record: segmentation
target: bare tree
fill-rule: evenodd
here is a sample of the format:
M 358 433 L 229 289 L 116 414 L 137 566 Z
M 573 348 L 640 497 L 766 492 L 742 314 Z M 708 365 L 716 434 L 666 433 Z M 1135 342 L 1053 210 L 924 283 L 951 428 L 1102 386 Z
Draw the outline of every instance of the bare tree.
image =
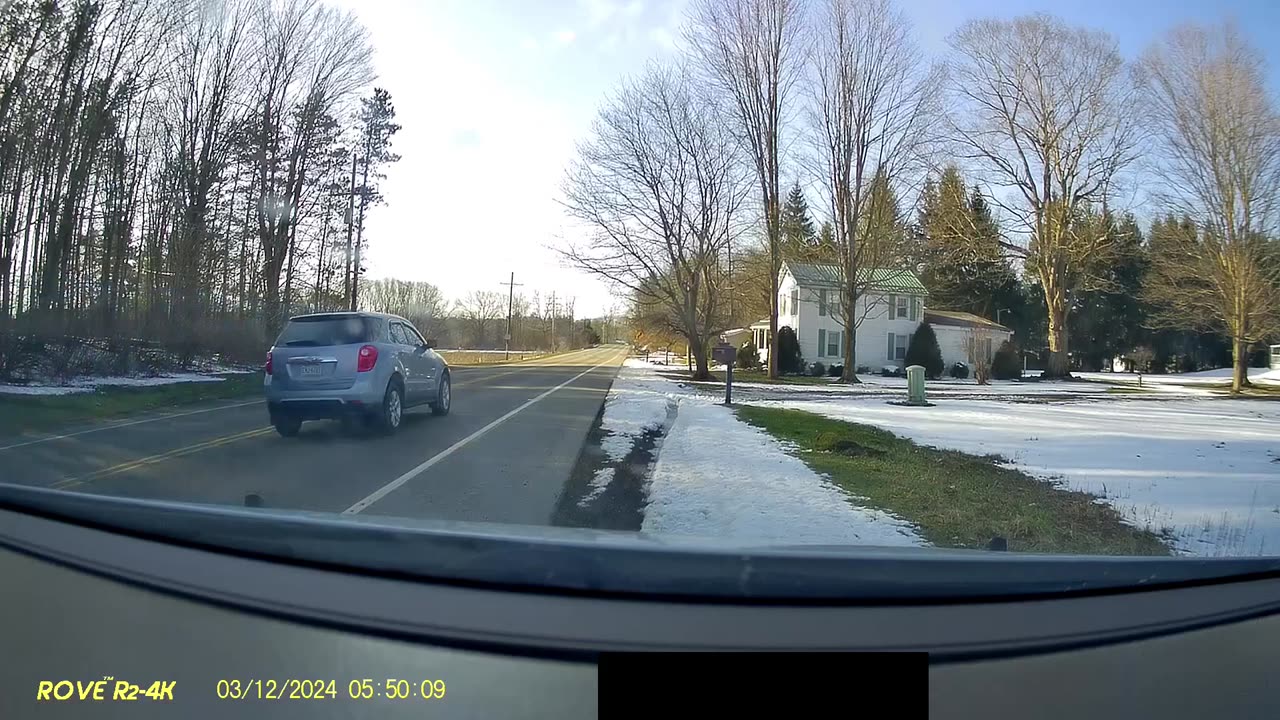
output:
M 1067 374 L 1067 320 L 1071 293 L 1089 285 L 1094 269 L 1102 266 L 1112 238 L 1085 219 L 1092 209 L 1105 206 L 1118 173 L 1134 159 L 1138 136 L 1137 114 L 1133 110 L 1134 93 L 1113 37 L 1103 32 L 1074 28 L 1048 15 L 1034 15 L 1008 20 L 969 21 L 949 39 L 954 52 L 952 133 L 960 155 L 980 165 L 996 192 L 987 193 L 1030 237 L 1026 246 L 1010 245 L 1038 280 L 1046 300 L 1050 357 L 1046 377 Z
M 501 293 L 488 291 L 473 291 L 456 302 L 456 311 L 468 333 L 468 339 L 474 349 L 486 349 L 489 327 L 496 327 L 499 322 L 505 319 L 506 300 Z
M 972 328 L 966 334 L 963 341 L 966 354 L 973 369 L 974 377 L 979 385 L 990 385 L 994 334 L 989 330 L 982 328 Z
M 252 101 L 255 112 L 251 141 L 256 163 L 256 182 L 261 200 L 257 213 L 258 238 L 261 247 L 264 311 L 269 325 L 281 322 L 280 278 L 294 247 L 300 207 L 316 145 L 325 117 L 332 114 L 340 103 L 372 79 L 371 51 L 366 30 L 349 11 L 343 14 L 314 0 L 257 0 L 258 9 L 253 48 L 258 63 L 254 70 L 260 78 Z
M 1274 242 L 1280 205 L 1280 118 L 1267 88 L 1264 60 L 1230 24 L 1213 28 L 1190 26 L 1178 28 L 1144 54 L 1140 66 L 1150 123 L 1159 149 L 1152 169 L 1161 182 L 1159 197 L 1170 211 L 1193 219 L 1191 232 L 1171 232 L 1152 240 L 1152 266 L 1147 293 L 1155 312 L 1153 319 L 1159 325 L 1221 331 L 1231 338 L 1233 353 L 1233 393 L 1248 384 L 1247 369 L 1250 345 L 1280 331 L 1280 268 Z
M 641 78 L 627 82 L 603 108 L 594 126 L 592 139 L 581 144 L 564 184 L 565 210 L 588 227 L 592 237 L 584 244 L 561 247 L 561 255 L 572 265 L 602 277 L 629 291 L 648 319 L 656 317 L 686 339 L 697 363 L 696 378 L 709 378 L 707 352 L 711 337 L 724 330 L 728 316 L 721 297 L 728 270 L 722 255 L 738 233 L 738 214 L 747 188 L 733 137 L 717 121 L 717 107 L 692 92 L 689 78 L 681 69 L 653 66 Z
M 843 327 L 843 381 L 856 381 L 856 330 L 868 313 L 867 305 L 858 303 L 876 283 L 885 282 L 883 270 L 901 256 L 894 229 L 900 226 L 891 186 L 920 166 L 920 152 L 930 138 L 935 117 L 940 72 L 927 68 L 912 37 L 907 19 L 886 0 L 827 0 L 814 55 L 814 87 L 810 116 L 819 172 L 828 196 L 839 269 L 839 296 L 831 311 Z
M 803 20 L 801 0 L 699 0 L 690 13 L 688 40 L 703 69 L 730 101 L 736 120 L 737 134 L 753 165 L 762 203 L 769 260 L 769 345 L 776 346 L 779 308 L 778 287 L 782 259 L 782 248 L 780 164 L 782 129 L 788 96 L 800 76 L 803 49 L 800 43 Z M 769 353 L 769 377 L 777 377 L 776 353 Z

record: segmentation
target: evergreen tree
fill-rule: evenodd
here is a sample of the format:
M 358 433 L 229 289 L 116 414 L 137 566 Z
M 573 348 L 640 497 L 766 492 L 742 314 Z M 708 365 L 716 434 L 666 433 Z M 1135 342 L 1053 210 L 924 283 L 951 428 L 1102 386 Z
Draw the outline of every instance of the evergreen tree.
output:
M 932 380 L 941 377 L 944 368 L 944 364 L 937 338 L 931 324 L 926 322 L 921 324 L 911 336 L 905 358 L 905 366 L 918 365 L 924 367 L 926 376 Z
M 789 326 L 782 326 L 778 332 L 778 341 L 776 351 L 778 352 L 777 365 L 779 372 L 787 374 L 797 374 L 804 371 L 804 363 L 798 339 L 794 330 Z
M 793 185 L 781 212 L 781 224 L 784 246 L 784 257 L 800 259 L 808 257 L 817 245 L 817 236 L 804 194 L 798 182 Z
M 1104 267 L 1094 270 L 1095 284 L 1091 288 L 1075 293 L 1068 325 L 1073 359 L 1084 370 L 1100 370 L 1111 358 L 1123 355 L 1146 343 L 1148 333 L 1143 327 L 1145 310 L 1139 298 L 1148 264 L 1141 231 L 1132 215 L 1127 214 L 1117 224 L 1111 216 L 1101 217 L 1101 232 L 1106 232 L 1114 239 Z
M 930 306 L 969 312 L 995 320 L 1000 310 L 1009 310 L 1014 318 L 1026 316 L 1024 294 L 1017 277 L 1003 257 L 1000 232 L 989 205 L 976 187 L 969 193 L 958 169 L 949 165 L 936 181 L 929 179 L 924 188 L 911 254 L 930 293 Z

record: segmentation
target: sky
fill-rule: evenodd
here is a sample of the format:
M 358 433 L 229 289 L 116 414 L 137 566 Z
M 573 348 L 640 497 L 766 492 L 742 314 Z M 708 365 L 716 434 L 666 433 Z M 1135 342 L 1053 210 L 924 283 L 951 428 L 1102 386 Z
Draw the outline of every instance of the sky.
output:
M 366 220 L 369 276 L 432 282 L 452 301 L 473 290 L 506 291 L 505 283 L 513 271 L 519 292 L 573 298 L 578 318 L 625 308 L 625 296 L 596 278 L 565 266 L 552 248 L 581 232 L 564 214 L 558 200 L 565 169 L 574 156 L 576 142 L 587 137 L 602 100 L 624 77 L 641 72 L 649 61 L 670 59 L 679 52 L 681 29 L 688 0 L 336 0 L 354 11 L 370 32 L 378 85 L 390 91 L 401 127 L 392 147 L 403 159 L 388 168 L 382 188 L 387 203 L 372 209 Z M 1111 31 L 1125 57 L 1132 58 L 1169 29 L 1184 22 L 1212 22 L 1231 17 L 1269 60 L 1274 91 L 1280 59 L 1280 1 L 1084 0 L 1045 2 L 1038 0 L 900 0 L 925 54 L 939 59 L 946 52 L 946 37 L 968 19 L 1050 12 L 1073 24 Z

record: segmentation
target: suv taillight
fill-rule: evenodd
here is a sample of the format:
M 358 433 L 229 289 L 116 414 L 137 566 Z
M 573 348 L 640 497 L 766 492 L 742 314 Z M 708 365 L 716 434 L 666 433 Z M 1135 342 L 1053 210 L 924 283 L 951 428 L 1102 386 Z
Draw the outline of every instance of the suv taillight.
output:
M 273 374 L 273 361 L 272 352 L 268 351 L 266 358 L 265 367 L 265 374 L 269 376 Z
M 378 357 L 378 351 L 375 345 L 363 345 L 358 352 L 358 357 L 357 372 L 365 372 L 373 370 Z

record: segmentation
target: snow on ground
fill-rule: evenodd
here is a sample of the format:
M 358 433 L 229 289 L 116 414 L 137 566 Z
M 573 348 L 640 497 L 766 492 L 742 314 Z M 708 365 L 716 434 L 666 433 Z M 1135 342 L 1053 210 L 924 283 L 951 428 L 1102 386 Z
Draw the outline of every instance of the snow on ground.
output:
M 672 411 L 675 419 L 661 443 L 649 485 L 642 531 L 654 534 L 696 536 L 776 544 L 805 544 L 924 545 L 914 527 L 886 513 L 857 506 L 854 498 L 792 456 L 771 435 L 738 420 L 732 411 L 685 384 L 663 378 L 655 372 L 660 366 L 629 358 L 618 374 L 607 399 L 601 426 L 611 434 L 603 440 L 606 453 L 615 462 L 626 456 L 631 446 L 646 430 L 663 427 Z M 594 477 L 589 497 L 599 496 L 614 475 L 609 468 Z
M 853 498 L 786 452 L 780 443 L 764 431 L 737 420 L 731 410 L 701 398 L 682 397 L 679 412 L 654 467 L 642 531 L 657 534 L 693 535 L 777 544 L 848 544 L 905 546 L 925 544 L 911 525 L 883 512 L 854 506 Z
M 656 375 L 651 366 L 640 360 L 628 359 L 620 369 L 605 403 L 601 426 L 608 433 L 602 440 L 602 446 L 606 455 L 614 462 L 620 462 L 627 456 L 635 440 L 646 431 L 660 429 L 667 417 L 668 407 L 676 401 L 673 392 L 679 390 L 678 386 Z
M 1232 368 L 1222 368 L 1196 372 L 1168 374 L 1141 374 L 1143 385 L 1229 386 L 1233 376 Z M 1137 384 L 1139 375 L 1127 373 L 1084 372 L 1072 373 L 1082 379 L 1127 384 Z M 1266 385 L 1280 385 L 1280 370 L 1272 370 L 1265 368 L 1248 368 L 1248 376 L 1251 382 Z
M 77 378 L 62 384 L 0 384 L 0 395 L 61 395 L 93 392 L 96 387 L 113 386 L 142 387 L 194 382 L 220 382 L 226 379 L 222 377 L 201 373 L 173 373 L 152 377 L 89 377 Z
M 42 385 L 18 385 L 0 384 L 0 395 L 15 395 L 38 396 L 63 395 L 92 392 L 93 387 L 54 386 Z
M 998 454 L 1020 469 L 1043 479 L 1063 479 L 1067 487 L 1100 495 L 1134 525 L 1172 533 L 1177 551 L 1204 556 L 1280 554 L 1280 402 L 1212 399 L 1172 399 L 1156 401 L 1115 397 L 1105 400 L 1031 404 L 979 399 L 935 399 L 936 406 L 926 408 L 891 405 L 881 398 L 789 400 L 762 403 L 816 412 L 829 417 L 878 426 L 921 443 L 981 455 Z

